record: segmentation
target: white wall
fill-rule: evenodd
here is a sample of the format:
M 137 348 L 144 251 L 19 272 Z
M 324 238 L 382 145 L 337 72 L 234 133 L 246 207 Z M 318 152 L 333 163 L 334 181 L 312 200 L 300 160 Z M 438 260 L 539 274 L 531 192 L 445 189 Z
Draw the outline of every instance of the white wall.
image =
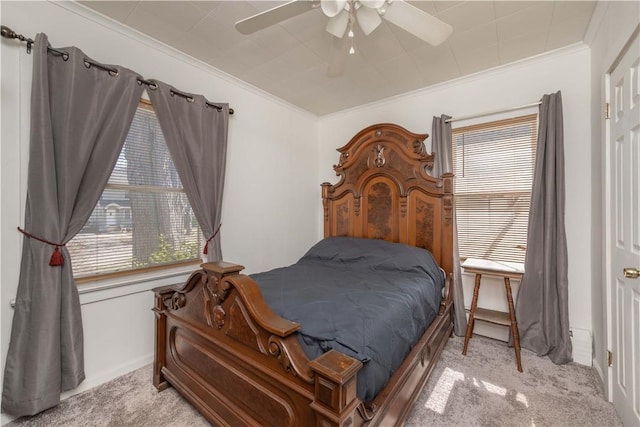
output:
M 609 370 L 606 363 L 607 339 L 607 301 L 606 297 L 607 287 L 605 248 L 607 244 L 604 234 L 605 227 L 606 191 L 605 184 L 606 132 L 604 115 L 605 93 L 605 75 L 614 62 L 640 21 L 640 2 L 621 2 L 598 2 L 586 39 L 591 48 L 591 89 L 592 93 L 591 112 L 591 130 L 592 178 L 591 186 L 592 202 L 592 222 L 591 227 L 593 240 L 591 260 L 592 286 L 592 317 L 594 345 L 593 365 L 606 386 L 604 391 L 608 392 Z
M 33 38 L 39 32 L 46 32 L 54 47 L 74 45 L 99 62 L 119 64 L 135 70 L 146 78 L 157 78 L 187 92 L 200 93 L 212 101 L 229 102 L 236 112 L 229 122 L 228 157 L 222 224 L 222 245 L 225 260 L 245 264 L 249 273 L 293 263 L 321 236 L 319 221 L 321 217 L 320 188 L 317 175 L 317 118 L 159 43 L 72 3 L 26 2 L 1 1 L 0 6 L 2 24 Z M 1 49 L 2 67 L 0 178 L 2 205 L 0 211 L 0 266 L 0 299 L 2 372 L 6 358 L 13 312 L 8 302 L 15 297 L 19 273 L 21 237 L 15 228 L 23 223 L 28 159 L 28 138 L 30 91 L 32 57 L 26 54 L 24 44 L 2 39 Z M 187 274 L 183 271 L 164 279 L 145 278 L 132 285 L 81 294 L 85 339 L 86 380 L 80 389 L 86 389 L 151 361 L 153 335 L 152 294 L 149 289 L 160 284 L 183 282 Z M 3 424 L 8 418 L 3 414 Z
M 549 54 L 391 99 L 318 119 L 264 94 L 148 38 L 73 4 L 1 1 L 0 12 L 3 24 L 32 37 L 38 32 L 46 32 L 55 47 L 77 45 L 97 61 L 124 65 L 149 78 L 161 79 L 185 91 L 201 93 L 213 101 L 228 101 L 237 113 L 230 120 L 228 163 L 223 214 L 222 240 L 225 259 L 244 264 L 250 273 L 293 262 L 321 236 L 320 181 L 337 182 L 331 167 L 338 160 L 335 148 L 344 145 L 358 130 L 378 122 L 395 122 L 414 132 L 431 133 L 431 116 L 444 113 L 459 116 L 535 102 L 544 94 L 562 90 L 564 106 L 567 201 L 567 234 L 569 249 L 569 307 L 571 328 L 574 332 L 574 359 L 588 365 L 591 355 L 590 336 L 593 330 L 596 348 L 594 364 L 602 367 L 604 332 L 604 288 L 602 260 L 602 153 L 603 129 L 599 120 L 603 101 L 602 75 L 626 40 L 638 16 L 638 2 L 608 2 L 597 5 L 603 19 L 592 44 L 592 51 L 580 44 Z M 14 228 L 23 222 L 28 156 L 29 91 L 32 58 L 25 53 L 24 45 L 2 39 L 2 69 L 0 176 L 0 299 L 2 372 L 4 368 L 12 314 L 8 301 L 14 297 L 17 284 L 21 238 Z M 184 280 L 185 272 L 177 272 L 175 277 L 145 279 L 125 287 L 105 289 L 82 294 L 87 379 L 81 388 L 91 387 L 152 360 L 153 320 L 151 287 Z M 502 302 L 497 293 L 485 296 L 485 303 L 500 309 Z M 280 230 L 290 230 L 284 238 Z M 583 268 L 590 261 L 593 268 Z M 470 120 L 457 125 L 473 124 Z
M 585 44 L 578 44 L 553 53 L 526 60 L 490 71 L 463 78 L 398 97 L 321 118 L 319 123 L 320 169 L 324 181 L 336 182 L 330 167 L 338 161 L 334 147 L 343 145 L 359 130 L 369 125 L 381 122 L 397 123 L 416 133 L 431 133 L 431 122 L 434 115 L 448 114 L 454 117 L 467 115 L 537 102 L 543 95 L 562 90 L 563 103 L 566 168 L 566 220 L 569 266 L 569 308 L 570 326 L 574 333 L 574 360 L 590 366 L 591 358 L 591 272 L 583 267 L 591 256 L 591 193 L 588 187 L 591 180 L 591 152 L 588 147 L 592 132 L 588 125 L 590 118 L 590 50 Z M 453 126 L 463 126 L 476 122 L 529 113 L 534 109 L 514 112 L 470 121 L 456 122 Z M 497 289 L 486 303 L 494 307 L 507 307 Z M 471 291 L 466 283 L 466 299 L 469 303 Z M 484 286 L 482 292 L 490 292 L 490 286 Z

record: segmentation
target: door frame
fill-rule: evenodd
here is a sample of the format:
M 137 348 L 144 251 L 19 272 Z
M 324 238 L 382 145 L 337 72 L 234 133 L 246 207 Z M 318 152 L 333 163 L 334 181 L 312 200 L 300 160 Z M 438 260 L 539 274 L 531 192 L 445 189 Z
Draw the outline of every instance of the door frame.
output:
M 609 402 L 613 402 L 613 366 L 608 366 L 606 350 L 614 352 L 618 350 L 612 348 L 614 321 L 612 317 L 612 302 L 613 298 L 612 291 L 613 259 L 611 240 L 613 236 L 612 229 L 613 204 L 612 185 L 613 178 L 612 173 L 612 162 L 610 146 L 612 142 L 611 137 L 611 118 L 606 116 L 603 120 L 604 138 L 604 184 L 603 188 L 604 196 L 604 267 L 603 272 L 604 276 L 605 296 L 605 337 L 606 347 L 603 362 L 603 367 L 605 394 Z M 624 56 L 629 50 L 636 37 L 640 37 L 640 24 L 638 24 L 607 70 L 604 76 L 604 100 L 609 106 L 609 111 L 613 112 L 610 87 L 612 73 L 619 64 Z

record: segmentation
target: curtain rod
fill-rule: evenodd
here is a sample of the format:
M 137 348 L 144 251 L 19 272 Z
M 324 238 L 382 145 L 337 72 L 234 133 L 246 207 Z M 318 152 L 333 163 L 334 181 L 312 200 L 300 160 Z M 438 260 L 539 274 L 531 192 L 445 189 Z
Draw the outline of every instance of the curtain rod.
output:
M 446 123 L 462 120 L 480 117 L 495 114 L 517 110 L 525 108 L 533 107 L 541 104 L 541 100 L 537 102 L 531 103 L 519 106 L 490 111 L 466 116 L 455 117 L 445 120 Z
M 24 36 L 16 33 L 13 30 L 6 26 L 2 25 L 0 28 L 0 36 L 10 39 L 17 39 L 22 42 L 25 42 L 27 46 L 27 54 L 30 54 L 34 43 L 33 39 Z M 87 68 L 93 66 L 107 72 L 112 75 L 117 75 L 117 69 L 106 66 L 90 60 L 88 58 L 84 58 L 84 63 Z M 190 95 L 172 88 L 170 92 L 172 96 L 177 95 L 183 97 L 189 102 L 193 102 L 194 98 Z M 137 78 L 138 84 L 146 84 L 150 89 L 154 90 L 159 86 L 152 80 L 148 80 Z M 69 56 L 68 52 L 50 47 L 47 47 L 48 51 L 61 56 L 66 61 Z M 222 111 L 222 107 L 210 102 L 206 101 L 204 105 L 214 108 L 218 111 Z M 229 115 L 233 115 L 234 111 L 233 108 L 229 108 Z

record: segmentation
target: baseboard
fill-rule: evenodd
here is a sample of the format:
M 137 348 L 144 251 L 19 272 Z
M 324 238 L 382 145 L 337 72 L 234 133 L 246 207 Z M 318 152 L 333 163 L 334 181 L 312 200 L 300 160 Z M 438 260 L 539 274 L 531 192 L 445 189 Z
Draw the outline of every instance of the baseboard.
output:
M 571 330 L 572 338 L 571 336 L 573 350 L 572 351 L 573 361 L 579 364 L 589 366 L 593 366 L 592 343 L 591 331 L 577 328 L 572 328 Z
M 83 392 L 98 386 L 125 374 L 149 364 L 153 362 L 153 352 L 147 355 L 120 365 L 98 375 L 88 377 L 75 389 L 61 393 L 61 400 Z
M 15 417 L 9 415 L 4 413 L 1 414 L 0 425 L 2 425 L 3 426 L 9 423 L 14 420 L 15 420 Z
M 593 366 L 592 349 L 592 343 L 591 332 L 588 330 L 573 328 L 575 329 L 571 329 L 572 337 L 572 353 L 573 361 L 579 364 L 587 366 Z M 501 325 L 496 325 L 484 322 L 477 322 L 474 326 L 474 334 L 484 336 L 503 341 L 508 341 L 509 337 L 509 328 Z M 601 379 L 604 378 L 601 371 L 599 373 Z

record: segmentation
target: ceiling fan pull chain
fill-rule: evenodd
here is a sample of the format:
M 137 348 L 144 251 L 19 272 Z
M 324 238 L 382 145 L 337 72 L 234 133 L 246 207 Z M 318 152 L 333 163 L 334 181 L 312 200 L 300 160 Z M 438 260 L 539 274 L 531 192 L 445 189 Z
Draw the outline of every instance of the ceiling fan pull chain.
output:
M 354 16 L 354 9 L 356 8 L 352 8 L 349 14 L 348 36 L 350 39 L 351 46 L 350 47 L 349 54 L 354 54 L 355 52 L 354 43 L 354 39 L 353 24 L 355 19 Z

